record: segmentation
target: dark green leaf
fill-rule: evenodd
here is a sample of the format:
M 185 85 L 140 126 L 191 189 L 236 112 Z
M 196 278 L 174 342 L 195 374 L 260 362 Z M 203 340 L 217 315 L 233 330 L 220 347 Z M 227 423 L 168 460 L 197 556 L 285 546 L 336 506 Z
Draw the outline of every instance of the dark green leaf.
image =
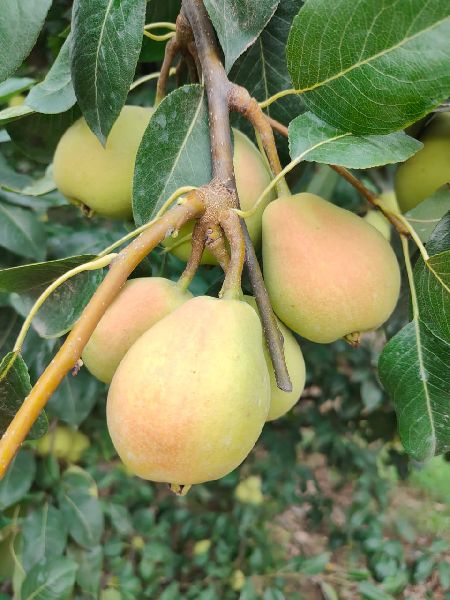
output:
M 343 130 L 359 134 L 382 134 L 401 129 L 428 113 L 450 95 L 450 54 L 448 44 L 450 36 L 450 4 L 445 0 L 399 2 L 395 0 L 385 0 L 382 4 L 377 0 L 336 0 L 330 10 L 330 0 L 309 0 L 300 10 L 293 23 L 287 46 L 288 67 L 295 88 L 301 90 L 307 107 L 326 121 Z
M 26 365 L 20 354 L 9 352 L 0 363 L 0 435 L 4 433 L 7 427 L 28 394 L 31 390 L 31 385 L 28 370 Z M 45 413 L 41 413 L 31 430 L 28 437 L 32 439 L 41 437 L 47 430 L 47 420 Z
M 43 225 L 32 212 L 0 202 L 0 245 L 20 256 L 37 260 L 44 260 L 46 251 L 45 246 L 45 230 Z
M 2 0 L 0 15 L 0 37 L 2 44 L 0 55 L 0 82 L 4 80 L 19 67 L 34 46 L 51 4 L 51 0 Z
M 362 598 L 366 600 L 395 600 L 393 596 L 385 592 L 380 588 L 369 582 L 366 581 L 359 584 L 358 589 L 360 593 Z
M 12 308 L 6 307 L 2 307 L 0 310 L 0 356 L 2 356 L 12 349 L 20 329 L 21 324 L 21 320 L 17 314 Z
M 65 557 L 57 558 L 46 558 L 36 565 L 26 576 L 21 588 L 21 600 L 69 600 L 73 589 L 77 569 L 77 565 L 72 559 Z
M 72 28 L 73 41 L 71 51 L 73 84 L 79 105 L 89 126 L 104 145 L 107 137 L 124 104 L 133 79 L 142 42 L 146 4 L 146 0 L 77 0 L 74 4 Z
M 48 402 L 47 407 L 49 415 L 58 417 L 61 420 L 71 425 L 76 426 L 80 425 L 91 412 L 103 388 L 101 384 L 84 369 L 83 369 L 75 376 L 69 373 L 62 381 Z
M 102 535 L 104 526 L 104 520 L 102 508 L 100 503 L 89 484 L 89 478 L 81 477 L 75 470 L 73 473 L 67 472 L 59 496 L 59 503 L 67 524 L 70 536 L 79 544 L 86 548 L 92 548 L 98 545 Z
M 407 452 L 416 460 L 423 461 L 430 459 L 434 455 L 450 449 L 450 437 L 448 392 L 450 388 L 450 346 L 434 336 L 430 330 L 419 320 L 415 319 L 394 336 L 384 348 L 379 361 L 379 370 L 381 381 L 392 398 L 396 409 L 400 437 Z
M 280 0 L 260 0 L 256 3 L 249 3 L 236 0 L 205 0 L 205 6 L 219 38 L 225 57 L 225 66 L 228 73 L 236 60 L 258 37 L 276 10 Z
M 35 113 L 23 119 L 8 123 L 6 128 L 12 140 L 20 149 L 26 155 L 33 159 L 48 164 L 53 158 L 54 152 L 59 141 L 62 135 L 66 130 L 80 115 L 78 108 L 76 106 L 64 112 L 57 114 L 47 114 Z
M 403 132 L 398 132 L 385 135 L 354 135 L 346 131 L 337 129 L 323 121 L 311 112 L 307 112 L 293 120 L 289 126 L 289 141 L 291 158 L 295 159 L 303 156 L 303 160 L 331 164 L 335 164 L 350 168 L 363 169 L 391 163 L 397 163 L 405 160 L 417 152 L 423 146 L 420 142 L 408 136 Z
M 68 549 L 69 556 L 75 560 L 78 565 L 78 569 L 76 577 L 76 582 L 79 587 L 91 597 L 97 598 L 99 588 L 102 576 L 103 550 L 101 546 L 97 546 L 86 550 L 78 547 L 73 546 Z
M 22 557 L 25 570 L 28 571 L 37 563 L 46 558 L 48 559 L 62 555 L 65 549 L 67 540 L 67 528 L 61 512 L 46 502 L 44 505 L 35 509 L 28 515 L 23 524 L 22 530 L 23 540 L 23 550 Z
M 95 255 L 89 254 L 85 254 L 46 262 L 36 263 L 0 270 L 0 291 L 21 293 L 26 292 L 30 292 L 42 287 L 46 287 L 69 270 L 94 259 Z
M 246 88 L 258 101 L 262 101 L 272 96 L 279 91 L 290 87 L 290 78 L 287 68 L 285 54 L 285 48 L 291 24 L 294 17 L 302 4 L 302 0 L 281 0 L 274 15 L 255 43 L 237 60 L 230 72 L 230 79 Z M 284 124 L 288 125 L 292 119 L 304 111 L 304 104 L 300 95 L 289 95 L 270 105 L 265 111 L 270 116 Z M 250 136 L 254 133 L 251 125 L 243 118 L 239 118 L 239 128 Z M 288 158 L 287 141 L 281 137 L 277 141 L 277 146 Z
M 34 113 L 33 109 L 24 104 L 20 105 L 6 108 L 0 111 L 0 126 L 3 126 L 14 121 L 23 117 Z
M 425 200 L 404 215 L 410 222 L 419 236 L 422 242 L 427 242 L 436 226 L 443 217 L 450 209 L 450 190 L 446 185 L 429 198 Z
M 28 492 L 34 479 L 36 468 L 35 460 L 33 454 L 28 450 L 20 450 L 9 467 L 4 477 L 0 482 L 0 512 L 20 501 Z
M 43 81 L 32 88 L 26 99 L 26 104 L 36 111 L 41 113 L 52 114 L 66 112 L 75 104 L 76 100 L 71 78 L 70 65 L 70 47 L 71 39 L 70 35 L 65 41 L 55 61 Z
M 177 188 L 188 185 L 200 186 L 211 180 L 211 161 L 207 106 L 203 87 L 199 85 L 190 85 L 179 88 L 167 96 L 160 104 L 152 117 L 144 135 L 136 159 L 133 193 L 133 213 L 137 225 L 141 225 L 153 218 L 164 203 Z

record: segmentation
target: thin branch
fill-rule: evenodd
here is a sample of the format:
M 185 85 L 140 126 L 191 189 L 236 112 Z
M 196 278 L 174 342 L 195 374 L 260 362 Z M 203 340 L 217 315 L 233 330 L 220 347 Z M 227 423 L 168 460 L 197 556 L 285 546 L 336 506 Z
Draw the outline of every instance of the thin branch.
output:
M 178 229 L 186 222 L 202 214 L 204 207 L 201 197 L 196 191 L 191 191 L 185 203 L 175 206 L 117 255 L 112 263 L 109 271 L 58 352 L 42 374 L 16 414 L 0 441 L 0 479 L 4 475 L 9 464 L 43 408 L 66 374 L 74 367 L 97 324 L 133 270 L 162 239 L 170 232 Z

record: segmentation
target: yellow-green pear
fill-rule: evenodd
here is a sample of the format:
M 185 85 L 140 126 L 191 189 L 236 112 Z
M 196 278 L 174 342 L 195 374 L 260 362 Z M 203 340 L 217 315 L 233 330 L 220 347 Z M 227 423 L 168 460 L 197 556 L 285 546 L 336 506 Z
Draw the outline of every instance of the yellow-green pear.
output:
M 78 462 L 82 454 L 90 445 L 90 439 L 83 433 L 66 426 L 59 425 L 51 431 L 50 431 L 36 442 L 36 452 L 41 456 L 45 456 L 50 454 L 56 458 L 68 461 L 74 463 Z
M 135 161 L 138 148 L 154 109 L 135 106 L 124 106 L 112 128 L 104 148 L 89 128 L 84 118 L 78 120 L 68 128 L 61 138 L 55 151 L 53 173 L 57 189 L 76 205 L 84 205 L 99 215 L 119 219 L 130 219 L 132 215 L 132 185 Z
M 450 182 L 450 113 L 441 113 L 436 115 L 421 137 L 424 147 L 397 168 L 395 179 L 395 188 L 399 205 L 403 212 L 410 210 L 427 198 L 431 196 L 443 185 Z
M 257 148 L 247 136 L 238 130 L 233 129 L 234 139 L 234 149 L 233 162 L 237 188 L 241 209 L 246 211 L 252 208 L 265 188 L 269 185 L 271 178 L 269 171 L 263 158 Z M 192 233 L 194 225 L 192 221 L 181 228 L 176 238 L 167 238 L 162 244 L 177 257 L 186 262 L 190 255 L 192 246 L 190 240 L 179 243 L 182 239 Z M 254 246 L 258 247 L 261 241 L 261 221 L 263 212 L 268 203 L 275 198 L 275 192 L 269 192 L 253 214 L 245 219 Z M 207 250 L 203 253 L 202 264 L 217 264 L 215 257 Z
M 174 488 L 221 478 L 239 465 L 252 449 L 260 434 L 268 413 L 270 400 L 270 382 L 262 348 L 262 328 L 256 312 L 243 301 L 202 296 L 191 299 L 156 324 L 139 338 L 123 358 L 112 380 L 107 401 L 107 422 L 112 441 L 122 461 L 133 473 L 145 479 L 173 484 Z
M 365 221 L 374 227 L 389 241 L 391 240 L 391 223 L 383 214 L 379 209 L 369 209 L 367 213 L 363 217 Z M 398 212 L 399 210 L 395 192 L 391 191 L 380 193 L 379 199 L 382 207 L 394 212 Z
M 273 367 L 268 349 L 265 340 L 263 347 L 265 358 L 270 377 L 271 389 L 271 401 L 267 421 L 271 421 L 280 417 L 287 413 L 298 401 L 304 388 L 306 375 L 304 358 L 300 347 L 291 331 L 282 323 L 278 319 L 278 325 L 284 339 L 284 349 L 285 361 L 292 385 L 292 392 L 286 392 L 278 388 L 276 381 Z M 250 296 L 244 296 L 244 300 L 250 304 L 259 314 L 255 298 Z
M 376 229 L 350 211 L 340 208 L 314 194 L 303 193 L 277 199 L 266 208 L 263 217 L 263 253 L 265 281 L 275 313 L 293 331 L 314 342 L 328 343 L 344 337 L 355 340 L 360 332 L 376 329 L 389 318 L 397 303 L 400 287 L 400 272 L 396 257 L 390 245 Z
M 170 280 L 158 277 L 147 277 L 128 280 L 124 285 L 115 299 L 107 309 L 84 349 L 82 356 L 83 363 L 95 377 L 105 383 L 110 383 L 115 372 L 120 362 L 133 343 L 147 330 L 157 322 L 192 297 L 191 293 Z

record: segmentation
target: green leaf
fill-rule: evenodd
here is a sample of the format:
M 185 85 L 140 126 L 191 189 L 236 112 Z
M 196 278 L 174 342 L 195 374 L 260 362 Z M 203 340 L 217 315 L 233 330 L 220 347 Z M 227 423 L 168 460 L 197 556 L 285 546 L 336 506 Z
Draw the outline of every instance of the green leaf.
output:
M 300 0 L 281 0 L 275 13 L 257 40 L 236 62 L 230 72 L 230 80 L 247 88 L 250 94 L 259 101 L 265 100 L 283 89 L 288 89 L 291 85 L 285 57 L 285 48 L 291 24 L 301 4 Z M 266 114 L 286 125 L 294 118 L 304 111 L 304 104 L 300 95 L 289 95 L 272 104 L 265 109 Z M 239 117 L 238 122 L 239 128 L 250 136 L 254 135 L 253 129 L 246 119 Z M 278 149 L 288 156 L 287 141 L 280 136 L 277 140 Z
M 18 68 L 34 46 L 51 4 L 51 0 L 2 0 L 0 15 L 0 37 L 2 44 L 0 55 L 0 81 L 4 81 L 8 76 Z
M 21 588 L 21 600 L 70 600 L 74 585 L 77 568 L 77 564 L 71 559 L 66 557 L 59 557 L 57 558 L 46 558 L 36 565 L 26 576 Z
M 379 372 L 382 383 L 393 400 L 397 415 L 400 438 L 407 452 L 415 459 L 421 461 L 429 460 L 433 455 L 450 450 L 450 439 L 448 391 L 450 387 L 450 346 L 434 336 L 422 321 L 415 319 L 394 336 L 385 347 L 379 359 Z
M 78 563 L 78 569 L 76 577 L 76 584 L 92 598 L 97 598 L 102 576 L 103 554 L 103 549 L 100 545 L 86 550 L 75 546 L 68 547 L 68 555 Z
M 413 321 L 400 331 L 386 346 L 380 357 L 379 366 L 380 378 L 393 399 L 397 414 L 400 436 L 407 451 L 418 460 L 426 460 L 450 448 L 450 412 L 448 402 L 448 391 L 450 387 L 450 357 L 449 328 L 446 317 L 449 305 L 450 237 L 450 213 L 439 223 L 426 246 L 430 256 L 427 267 L 421 257 L 414 268 L 414 290 L 417 300 Z
M 40 336 L 48 338 L 59 337 L 68 331 L 79 317 L 104 277 L 105 270 L 101 269 L 93 271 L 85 271 L 69 279 L 58 287 L 47 299 L 39 310 L 32 323 L 34 329 L 38 332 Z M 22 316 L 26 317 L 37 299 L 48 286 L 66 272 L 95 258 L 93 255 L 82 255 L 41 263 L 37 263 L 0 270 L 0 292 L 11 292 L 15 308 Z
M 59 504 L 68 527 L 70 536 L 81 546 L 85 548 L 93 548 L 99 544 L 104 528 L 104 518 L 102 508 L 98 499 L 93 496 L 86 484 L 89 480 L 79 481 L 79 486 L 72 485 L 69 487 L 65 484 L 59 495 Z
M 92 254 L 82 254 L 84 255 L 75 256 L 44 262 L 34 263 L 6 269 L 0 270 L 0 291 L 5 292 L 14 292 L 19 293 L 30 292 L 42 287 L 46 287 L 68 271 L 82 264 L 89 262 L 96 257 Z
M 200 186 L 211 180 L 211 158 L 207 107 L 203 87 L 199 85 L 188 85 L 180 88 L 168 95 L 160 104 L 152 117 L 143 137 L 137 155 L 135 168 L 133 194 L 133 213 L 137 225 L 141 225 L 153 218 L 164 203 L 177 188 L 188 185 Z
M 70 35 L 65 41 L 55 61 L 42 82 L 34 86 L 29 93 L 25 101 L 28 106 L 41 113 L 52 114 L 66 112 L 75 104 L 76 100 L 71 78 L 70 65 L 70 48 L 71 38 Z
M 40 260 L 45 259 L 45 230 L 42 222 L 38 221 L 32 212 L 17 207 L 13 207 L 0 202 L 0 245 L 20 256 Z
M 3 126 L 27 115 L 33 114 L 34 110 L 25 104 L 20 105 L 6 108 L 0 111 L 0 126 Z
M 395 600 L 393 596 L 385 592 L 379 587 L 369 582 L 365 582 L 359 583 L 358 590 L 360 593 L 362 598 L 366 600 Z
M 204 4 L 215 28 L 225 56 L 225 66 L 228 73 L 238 57 L 256 40 L 275 12 L 280 0 L 260 0 L 256 3 L 243 2 L 239 0 L 205 0 Z
M 405 216 L 414 228 L 423 243 L 427 242 L 436 226 L 442 218 L 450 209 L 450 190 L 446 185 L 430 197 L 419 204 L 414 208 L 406 213 Z
M 349 168 L 360 169 L 404 161 L 418 151 L 424 145 L 402 132 L 398 132 L 385 135 L 354 135 L 347 131 L 340 130 L 326 123 L 310 111 L 293 120 L 289 126 L 289 141 L 291 158 L 295 159 L 304 154 L 303 160 L 331 164 L 336 164 Z
M 31 451 L 21 449 L 12 462 L 4 477 L 0 482 L 0 512 L 20 501 L 28 492 L 34 479 L 36 468 L 35 460 Z
M 71 373 L 66 376 L 51 397 L 47 405 L 47 411 L 49 415 L 58 417 L 60 420 L 74 426 L 79 426 L 86 418 L 90 413 L 95 405 L 103 387 L 94 377 L 83 368 L 75 377 Z
M 401 129 L 427 114 L 450 95 L 450 53 L 447 45 L 450 35 L 450 5 L 448 0 L 411 0 L 407 2 L 370 0 L 335 0 L 331 11 L 329 0 L 309 0 L 300 10 L 293 23 L 287 46 L 288 68 L 295 88 L 302 91 L 305 103 L 311 111 L 338 128 L 357 134 L 382 134 Z
M 73 82 L 77 99 L 88 125 L 104 145 L 108 135 L 124 104 L 133 79 L 142 42 L 145 19 L 146 0 L 76 0 L 73 9 L 72 29 L 73 41 L 71 52 Z
M 421 318 L 424 323 L 432 332 L 436 336 L 448 344 L 450 344 L 450 321 L 446 316 L 450 315 L 450 250 L 432 256 L 426 263 L 421 258 L 417 263 L 414 270 L 414 277 Z
M 13 347 L 20 329 L 21 321 L 18 315 L 12 308 L 6 307 L 2 307 L 0 310 L 0 356 L 2 356 L 8 352 Z
M 28 115 L 24 119 L 16 120 L 7 124 L 6 128 L 12 140 L 26 156 L 43 163 L 47 164 L 52 160 L 57 145 L 62 135 L 66 130 L 80 115 L 78 108 L 76 106 L 64 112 L 57 114 L 46 114 L 36 113 Z
M 62 555 L 65 549 L 67 541 L 67 528 L 61 512 L 57 509 L 45 502 L 44 505 L 35 509 L 28 515 L 23 524 L 22 530 L 23 540 L 23 548 L 22 559 L 25 570 L 28 571 L 37 563 L 46 558 L 48 559 Z
M 15 95 L 27 90 L 31 87 L 34 82 L 34 79 L 27 77 L 11 77 L 5 81 L 0 84 L 0 103 L 4 103 L 9 101 Z
M 10 422 L 31 390 L 31 384 L 27 366 L 22 358 L 18 353 L 10 352 L 5 355 L 0 363 L 0 436 L 5 432 Z M 46 433 L 48 425 L 46 415 L 42 412 L 33 426 L 28 436 L 30 440 L 41 437 Z

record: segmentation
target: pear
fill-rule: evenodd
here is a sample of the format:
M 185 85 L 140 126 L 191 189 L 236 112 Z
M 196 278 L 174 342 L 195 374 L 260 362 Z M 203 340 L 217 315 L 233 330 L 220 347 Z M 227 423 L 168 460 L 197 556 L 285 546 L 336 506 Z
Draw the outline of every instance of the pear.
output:
M 104 148 L 89 128 L 84 118 L 78 120 L 68 128 L 61 138 L 55 151 L 53 167 L 54 180 L 59 191 L 75 204 L 85 206 L 100 215 L 118 219 L 130 219 L 132 215 L 132 188 L 134 168 L 137 151 L 154 109 L 135 106 L 124 106 L 112 128 Z
M 376 229 L 354 214 L 310 193 L 302 193 L 297 195 L 281 198 L 271 203 L 266 209 L 263 216 L 263 253 L 265 281 L 275 313 L 293 331 L 314 342 L 330 343 L 344 336 L 353 341 L 359 340 L 359 332 L 375 329 L 387 320 L 395 308 L 400 288 L 400 272 L 396 257 L 390 245 Z
M 269 184 L 271 180 L 270 173 L 259 151 L 247 136 L 238 130 L 233 129 L 234 139 L 234 149 L 233 162 L 235 173 L 236 183 L 241 209 L 246 211 L 252 208 L 262 192 Z M 193 231 L 194 224 L 190 222 L 181 228 L 176 238 L 167 238 L 163 244 L 169 251 L 186 263 L 190 255 L 192 246 L 190 241 L 179 242 Z M 255 247 L 259 247 L 261 240 L 261 221 L 263 212 L 268 203 L 275 198 L 274 192 L 269 192 L 253 214 L 245 219 L 251 238 Z M 202 256 L 202 264 L 218 265 L 216 259 L 207 249 Z
M 450 182 L 450 113 L 441 113 L 436 115 L 421 137 L 424 147 L 397 168 L 395 179 L 395 188 L 399 205 L 403 212 L 407 212 L 432 195 L 445 184 Z
M 173 489 L 220 478 L 236 468 L 249 454 L 260 434 L 268 413 L 270 400 L 270 382 L 262 348 L 262 328 L 256 312 L 247 304 L 239 300 L 222 299 L 200 296 L 188 301 L 156 324 L 139 338 L 123 358 L 112 380 L 107 401 L 107 422 L 112 441 L 121 459 L 130 471 L 145 479 L 173 484 Z
M 284 349 L 285 361 L 292 385 L 292 392 L 286 392 L 278 388 L 276 381 L 273 367 L 267 346 L 264 340 L 263 348 L 267 366 L 270 377 L 271 389 L 271 401 L 267 421 L 271 421 L 280 417 L 287 413 L 298 401 L 304 388 L 306 375 L 304 358 L 300 347 L 291 331 L 282 323 L 278 319 L 278 325 L 281 333 L 284 339 Z M 252 306 L 256 311 L 259 316 L 259 313 L 255 298 L 250 296 L 244 296 L 244 300 Z
M 80 459 L 83 453 L 90 445 L 90 440 L 86 435 L 79 431 L 70 428 L 66 426 L 58 425 L 55 429 L 49 432 L 37 441 L 35 446 L 37 454 L 41 456 L 51 455 L 58 459 L 65 460 L 72 463 L 77 463 Z
M 110 383 L 115 371 L 123 357 L 136 340 L 148 329 L 183 303 L 192 298 L 192 294 L 175 283 L 167 279 L 158 277 L 129 279 L 124 285 L 118 295 L 108 308 L 96 327 L 82 354 L 82 359 L 86 367 L 96 378 L 105 383 Z
M 365 221 L 377 229 L 387 241 L 391 241 L 391 224 L 379 209 L 369 209 L 367 213 L 363 217 Z M 394 212 L 398 212 L 399 209 L 395 193 L 392 191 L 381 193 L 379 199 L 383 207 Z

